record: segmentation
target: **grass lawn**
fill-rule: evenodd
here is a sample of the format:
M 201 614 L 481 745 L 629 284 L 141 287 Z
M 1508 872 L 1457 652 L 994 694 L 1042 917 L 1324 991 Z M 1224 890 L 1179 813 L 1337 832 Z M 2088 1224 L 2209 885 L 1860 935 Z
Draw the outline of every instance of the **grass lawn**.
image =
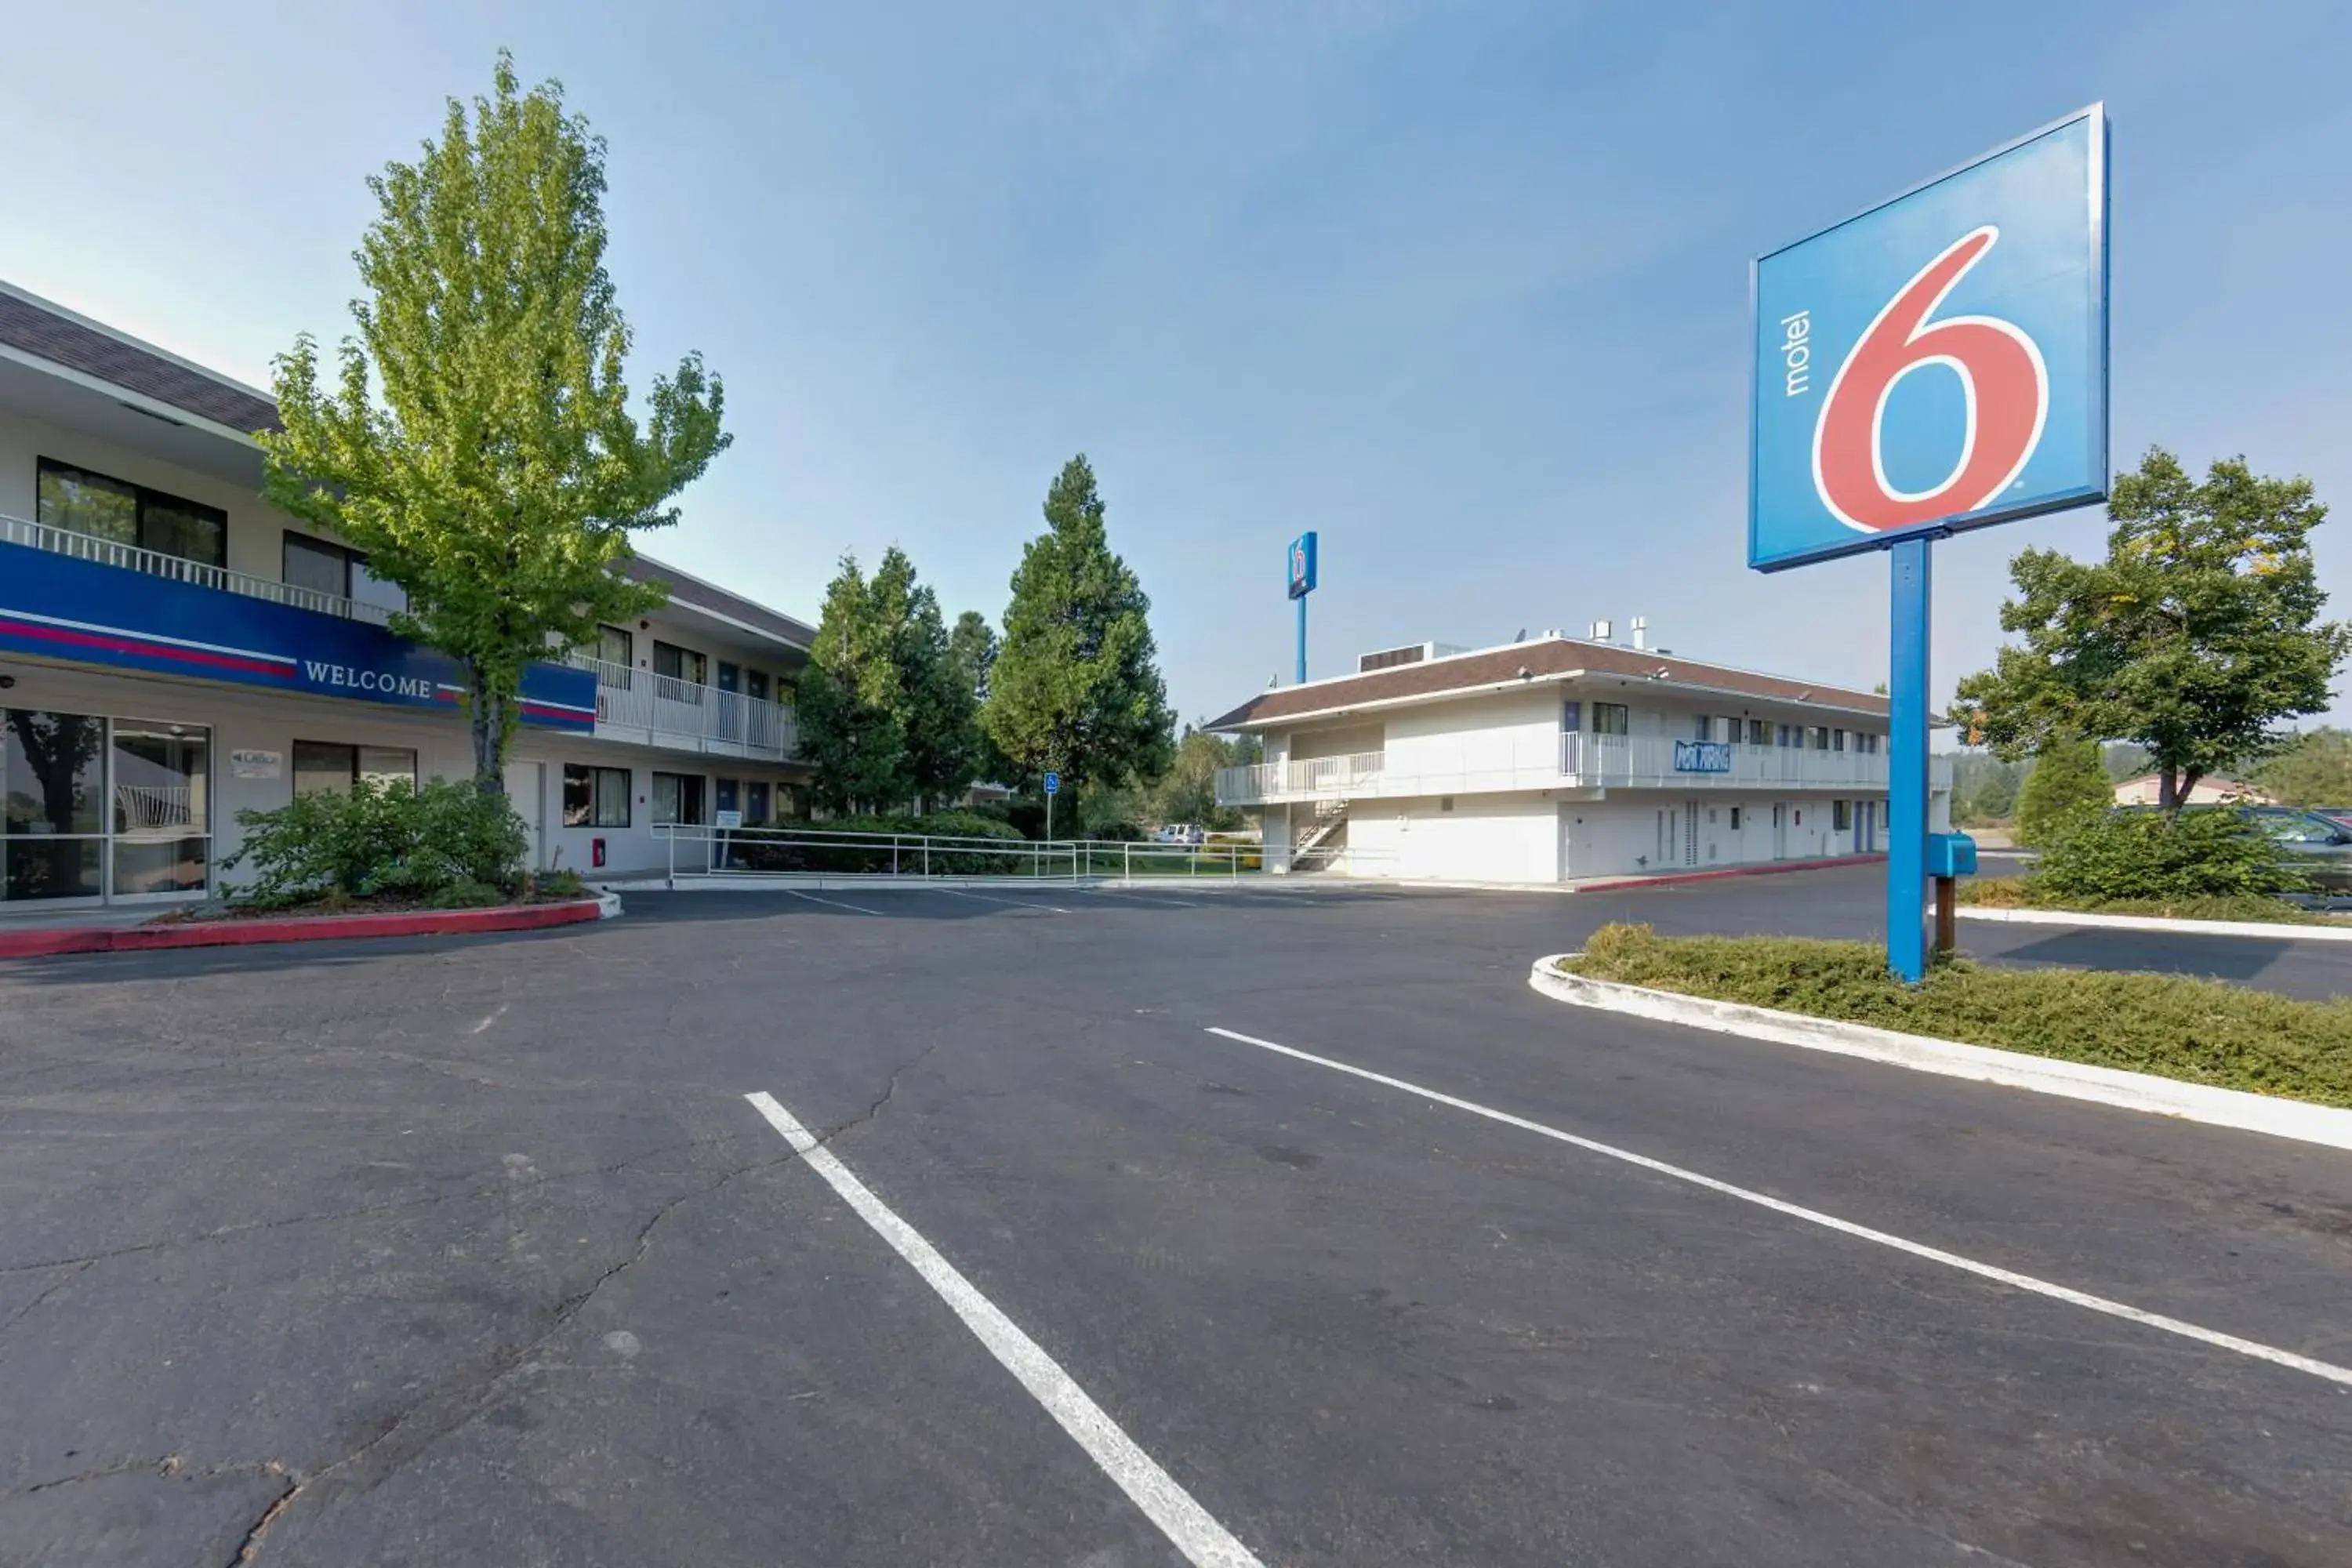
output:
M 1773 937 L 1660 937 L 1648 926 L 1619 923 L 1597 931 L 1583 954 L 1561 964 L 1569 973 L 2272 1095 L 2352 1108 L 2352 997 L 2316 1004 L 2217 982 L 2142 973 L 1987 967 L 1965 959 L 1937 964 L 1919 988 L 1907 988 L 1887 973 L 1885 948 L 1868 943 Z
M 2287 924 L 2336 925 L 2352 923 L 2352 918 L 2303 909 L 2277 899 L 2258 895 L 2245 895 L 2171 900 L 2091 900 L 2067 899 L 2042 892 L 2032 875 L 1966 879 L 1960 885 L 1960 902 L 1971 906 L 2155 916 L 2176 919 L 2255 921 Z

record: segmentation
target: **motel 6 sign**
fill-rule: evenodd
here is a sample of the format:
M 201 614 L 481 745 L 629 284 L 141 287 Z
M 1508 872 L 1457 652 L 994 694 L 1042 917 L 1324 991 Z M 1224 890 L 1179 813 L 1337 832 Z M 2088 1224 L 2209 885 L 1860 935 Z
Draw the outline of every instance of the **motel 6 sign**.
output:
M 2106 122 L 2096 105 L 1823 232 L 1754 262 L 1748 564 L 1766 572 L 1876 548 L 1906 536 L 1943 534 L 2103 500 L 2107 479 Z

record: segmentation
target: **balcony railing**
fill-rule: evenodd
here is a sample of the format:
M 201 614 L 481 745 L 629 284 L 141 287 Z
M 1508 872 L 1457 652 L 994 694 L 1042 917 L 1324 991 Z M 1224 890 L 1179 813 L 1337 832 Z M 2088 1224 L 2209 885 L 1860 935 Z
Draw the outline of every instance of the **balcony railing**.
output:
M 1888 758 L 1882 752 L 1679 742 L 1668 737 L 1571 733 L 1557 735 L 1500 736 L 1447 750 L 1428 746 L 1220 770 L 1214 783 L 1219 805 L 1242 805 L 1296 800 L 1401 797 L 1552 788 L 1602 788 L 1880 790 L 1886 788 Z M 1949 761 L 1933 759 L 1930 778 L 1939 787 L 1949 786 Z
M 796 714 L 789 704 L 750 697 L 573 652 L 562 662 L 597 675 L 597 734 L 601 737 L 718 754 L 778 761 L 792 760 L 798 752 Z
M 15 544 L 300 609 L 381 626 L 388 624 L 390 612 L 380 606 L 259 577 L 65 529 L 0 515 L 0 543 Z

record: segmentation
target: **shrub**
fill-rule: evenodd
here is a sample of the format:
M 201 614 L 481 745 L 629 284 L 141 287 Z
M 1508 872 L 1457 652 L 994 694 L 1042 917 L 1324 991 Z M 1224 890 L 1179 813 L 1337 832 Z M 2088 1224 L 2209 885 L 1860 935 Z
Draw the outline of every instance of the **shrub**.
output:
M 2060 823 L 2045 845 L 2032 881 L 2040 897 L 2088 901 L 2138 900 L 2171 900 L 2274 895 L 2304 889 L 2307 881 L 2270 837 L 2233 810 L 2186 810 L 2170 818 L 2153 811 L 2115 811 L 2078 814 Z
M 2214 981 L 2165 974 L 2050 968 L 2008 969 L 1958 959 L 1937 963 L 1919 986 L 1907 986 L 1889 975 L 1885 948 L 1874 944 L 1774 937 L 1661 937 L 1647 926 L 1612 925 L 1594 932 L 1582 954 L 1561 964 L 1572 973 L 2057 1058 L 2340 1106 L 2352 1106 L 2352 998 L 2316 1004 Z
M 288 805 L 269 811 L 242 810 L 236 819 L 247 834 L 242 848 L 221 862 L 226 872 L 250 862 L 255 875 L 236 897 L 260 907 L 284 907 L 324 899 L 347 900 L 397 892 L 433 902 L 448 889 L 473 883 L 497 892 L 516 887 L 528 840 L 522 824 L 503 796 L 482 796 L 469 784 L 435 780 L 417 791 L 403 781 L 383 787 L 363 778 L 347 793 L 299 794 Z
M 2017 796 L 2013 834 L 2020 844 L 2037 848 L 2051 841 L 2076 815 L 2110 808 L 2114 798 L 2098 744 L 2095 741 L 2056 742 L 2036 756 Z
M 499 889 L 482 882 L 463 879 L 437 889 L 425 900 L 435 909 L 461 909 L 488 907 L 503 901 L 505 895 Z
M 877 816 L 845 817 L 799 826 L 805 837 L 777 838 L 748 837 L 731 842 L 732 863 L 744 868 L 771 872 L 888 873 L 895 868 L 911 872 L 921 868 L 921 851 L 910 841 L 895 851 L 887 841 L 871 844 L 823 841 L 818 836 L 859 834 L 982 839 L 1023 847 L 1028 840 L 1008 824 L 968 811 L 944 811 L 926 816 Z M 992 853 L 978 844 L 962 844 L 932 851 L 930 868 L 934 874 L 1000 875 L 1025 868 L 1031 861 L 1024 852 Z
M 579 872 L 572 869 L 556 869 L 541 874 L 533 880 L 532 890 L 538 896 L 550 899 L 575 899 L 584 895 L 585 888 L 583 880 Z

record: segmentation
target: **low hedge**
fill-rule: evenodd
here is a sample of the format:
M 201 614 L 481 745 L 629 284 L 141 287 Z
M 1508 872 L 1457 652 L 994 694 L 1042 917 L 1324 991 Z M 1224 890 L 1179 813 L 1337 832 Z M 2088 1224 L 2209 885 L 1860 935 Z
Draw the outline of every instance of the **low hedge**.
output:
M 1875 944 L 1776 937 L 1661 937 L 1649 925 L 1604 925 L 1562 969 L 1569 973 L 2282 1097 L 2352 1108 L 2352 999 L 2309 1002 L 2218 982 L 2145 973 L 1989 967 L 1962 958 L 1937 963 L 1919 987 L 1908 987 L 1889 974 L 1885 949 Z
M 2072 897 L 2046 887 L 2036 875 L 1970 879 L 1960 885 L 1960 902 L 1979 907 L 2155 916 L 2172 919 L 2320 925 L 2352 923 L 2341 918 L 2298 907 L 2275 897 L 2247 894 L 2162 899 L 2105 899 Z
M 1016 828 L 992 817 L 965 811 L 943 811 L 924 816 L 873 815 L 793 825 L 794 831 L 808 837 L 772 838 L 750 836 L 730 841 L 730 851 L 732 865 L 755 871 L 848 874 L 914 870 L 920 852 L 910 843 L 895 852 L 890 843 L 862 844 L 827 841 L 824 836 L 860 834 L 990 841 L 1022 847 L 1029 842 Z M 982 845 L 967 843 L 933 848 L 930 869 L 935 874 L 1004 875 L 1029 869 L 1034 858 L 1024 851 L 992 852 Z

